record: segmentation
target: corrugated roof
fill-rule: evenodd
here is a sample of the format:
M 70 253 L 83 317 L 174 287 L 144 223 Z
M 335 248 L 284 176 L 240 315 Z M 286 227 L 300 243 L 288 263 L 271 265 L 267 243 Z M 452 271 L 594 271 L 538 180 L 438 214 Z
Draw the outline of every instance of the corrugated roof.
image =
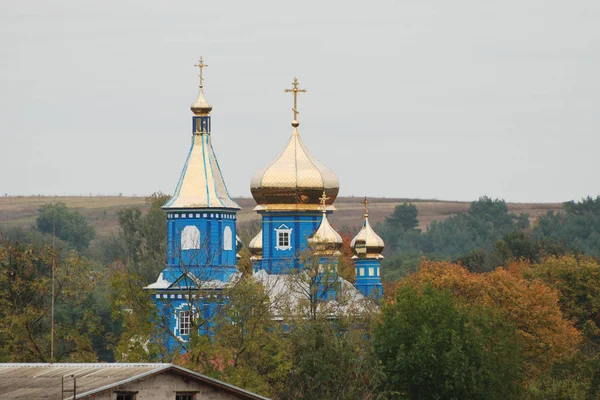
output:
M 96 393 L 158 373 L 169 370 L 175 373 L 184 374 L 214 387 L 218 387 L 228 392 L 237 394 L 242 398 L 266 400 L 266 398 L 226 383 L 186 369 L 171 364 L 151 363 L 121 363 L 73 364 L 69 363 L 45 364 L 0 364 L 0 399 L 55 399 L 67 398 L 72 399 L 72 393 L 61 397 L 61 379 L 64 375 L 65 389 L 72 389 L 73 383 L 71 375 L 75 376 L 77 384 L 77 398 L 83 398 L 91 394 Z

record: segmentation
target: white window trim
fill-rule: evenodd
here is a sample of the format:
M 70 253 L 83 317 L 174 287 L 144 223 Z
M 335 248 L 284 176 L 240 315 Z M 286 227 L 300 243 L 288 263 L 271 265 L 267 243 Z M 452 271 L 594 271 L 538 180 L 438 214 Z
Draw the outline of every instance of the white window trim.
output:
M 291 241 L 292 233 L 293 228 L 288 228 L 286 225 L 282 224 L 279 228 L 274 229 L 276 233 L 275 238 L 275 249 L 284 251 L 292 249 L 292 244 L 291 246 L 292 240 Z M 288 245 L 286 246 L 280 246 L 279 243 L 280 234 L 284 234 L 282 233 L 287 233 L 288 235 Z
M 233 250 L 233 233 L 231 227 L 227 226 L 224 228 L 223 237 L 223 245 L 224 250 Z
M 189 250 L 200 249 L 200 241 L 201 237 L 200 230 L 194 225 L 186 225 L 182 231 L 181 236 L 181 250 Z

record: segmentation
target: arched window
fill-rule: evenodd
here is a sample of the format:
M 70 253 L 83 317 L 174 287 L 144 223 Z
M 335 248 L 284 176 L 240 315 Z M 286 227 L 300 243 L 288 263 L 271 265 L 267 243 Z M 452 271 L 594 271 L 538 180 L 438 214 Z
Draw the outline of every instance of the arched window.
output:
M 196 226 L 190 225 L 184 228 L 181 235 L 181 250 L 200 249 L 200 232 Z
M 232 250 L 232 245 L 233 247 L 232 240 L 232 231 L 230 227 L 226 226 L 224 230 L 224 234 L 223 239 L 224 250 Z

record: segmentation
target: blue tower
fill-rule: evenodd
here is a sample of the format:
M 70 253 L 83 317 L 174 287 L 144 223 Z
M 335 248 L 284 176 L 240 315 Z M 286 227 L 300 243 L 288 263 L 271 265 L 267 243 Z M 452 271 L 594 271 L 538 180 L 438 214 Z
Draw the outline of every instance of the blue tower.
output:
M 199 327 L 200 333 L 209 333 L 210 319 L 216 307 L 226 300 L 221 293 L 237 270 L 236 249 L 236 215 L 240 207 L 229 195 L 211 143 L 211 106 L 204 97 L 202 69 L 207 66 L 200 57 L 200 62 L 195 66 L 200 68 L 200 82 L 198 99 L 190 106 L 193 113 L 191 146 L 178 183 L 172 198 L 162 207 L 167 213 L 167 263 L 157 281 L 144 289 L 154 290 L 153 297 L 159 309 L 160 317 L 169 327 L 171 334 L 167 340 L 168 350 L 177 350 L 178 342 L 187 342 L 193 326 Z
M 253 263 L 254 271 L 264 270 L 269 274 L 285 274 L 290 272 L 290 268 L 301 268 L 300 254 L 309 248 L 309 239 L 320 226 L 322 219 L 322 210 L 329 212 L 334 210 L 333 203 L 339 191 L 339 183 L 335 174 L 311 155 L 299 135 L 297 115 L 297 94 L 307 91 L 298 88 L 298 81 L 295 77 L 292 89 L 285 90 L 294 94 L 294 115 L 292 135 L 281 154 L 265 168 L 256 172 L 251 180 L 251 192 L 257 204 L 256 210 L 262 218 L 261 238 L 254 238 L 250 246 L 253 253 Z M 326 200 L 324 205 L 320 205 L 320 199 L 324 192 Z M 259 253 L 259 243 L 263 249 Z
M 367 198 L 365 196 L 364 205 L 365 207 L 364 220 L 362 227 L 358 234 L 354 237 L 351 243 L 351 247 L 354 253 L 353 259 L 356 273 L 355 287 L 359 290 L 366 296 L 372 296 L 379 299 L 383 293 L 383 288 L 381 282 L 381 268 L 380 270 L 381 259 L 385 258 L 381 254 L 384 248 L 384 241 L 374 231 L 371 227 L 368 218 Z

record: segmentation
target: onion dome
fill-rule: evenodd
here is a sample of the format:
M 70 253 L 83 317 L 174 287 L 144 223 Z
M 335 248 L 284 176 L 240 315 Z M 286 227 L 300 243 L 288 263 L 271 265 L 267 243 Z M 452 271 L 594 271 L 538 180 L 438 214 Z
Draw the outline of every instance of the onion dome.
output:
M 308 239 L 308 243 L 319 253 L 333 254 L 338 253 L 339 248 L 342 246 L 343 242 L 342 238 L 329 223 L 326 212 L 324 209 L 321 223 L 319 227 L 312 236 Z
M 382 238 L 374 232 L 368 220 L 367 203 L 368 203 L 365 196 L 365 207 L 364 222 L 362 227 L 358 234 L 353 239 L 350 246 L 357 257 L 362 258 L 384 258 L 381 254 L 384 249 L 384 242 Z
M 204 95 L 202 86 L 200 86 L 198 97 L 195 102 L 191 104 L 190 108 L 193 113 L 197 116 L 208 116 L 212 109 L 212 105 L 208 103 Z
M 325 205 L 327 198 L 324 192 L 321 200 L 321 204 L 323 208 L 323 214 L 321 223 L 313 235 L 308 239 L 308 243 L 319 252 L 329 253 L 333 254 L 339 250 L 343 243 L 342 237 L 339 234 L 330 224 L 327 217 L 326 209 Z
M 258 259 L 262 258 L 263 240 L 262 236 L 263 236 L 262 230 L 250 241 L 249 245 L 249 249 L 254 259 Z
M 301 139 L 298 130 L 299 121 L 297 121 L 296 94 L 305 91 L 297 88 L 298 82 L 295 78 L 294 89 L 285 90 L 294 93 L 294 119 L 292 123 L 293 129 L 291 137 L 280 155 L 265 168 L 255 172 L 251 182 L 251 192 L 257 204 L 257 210 L 320 210 L 320 197 L 324 190 L 328 197 L 327 205 L 331 206 L 339 193 L 339 182 L 335 173 L 313 157 Z

